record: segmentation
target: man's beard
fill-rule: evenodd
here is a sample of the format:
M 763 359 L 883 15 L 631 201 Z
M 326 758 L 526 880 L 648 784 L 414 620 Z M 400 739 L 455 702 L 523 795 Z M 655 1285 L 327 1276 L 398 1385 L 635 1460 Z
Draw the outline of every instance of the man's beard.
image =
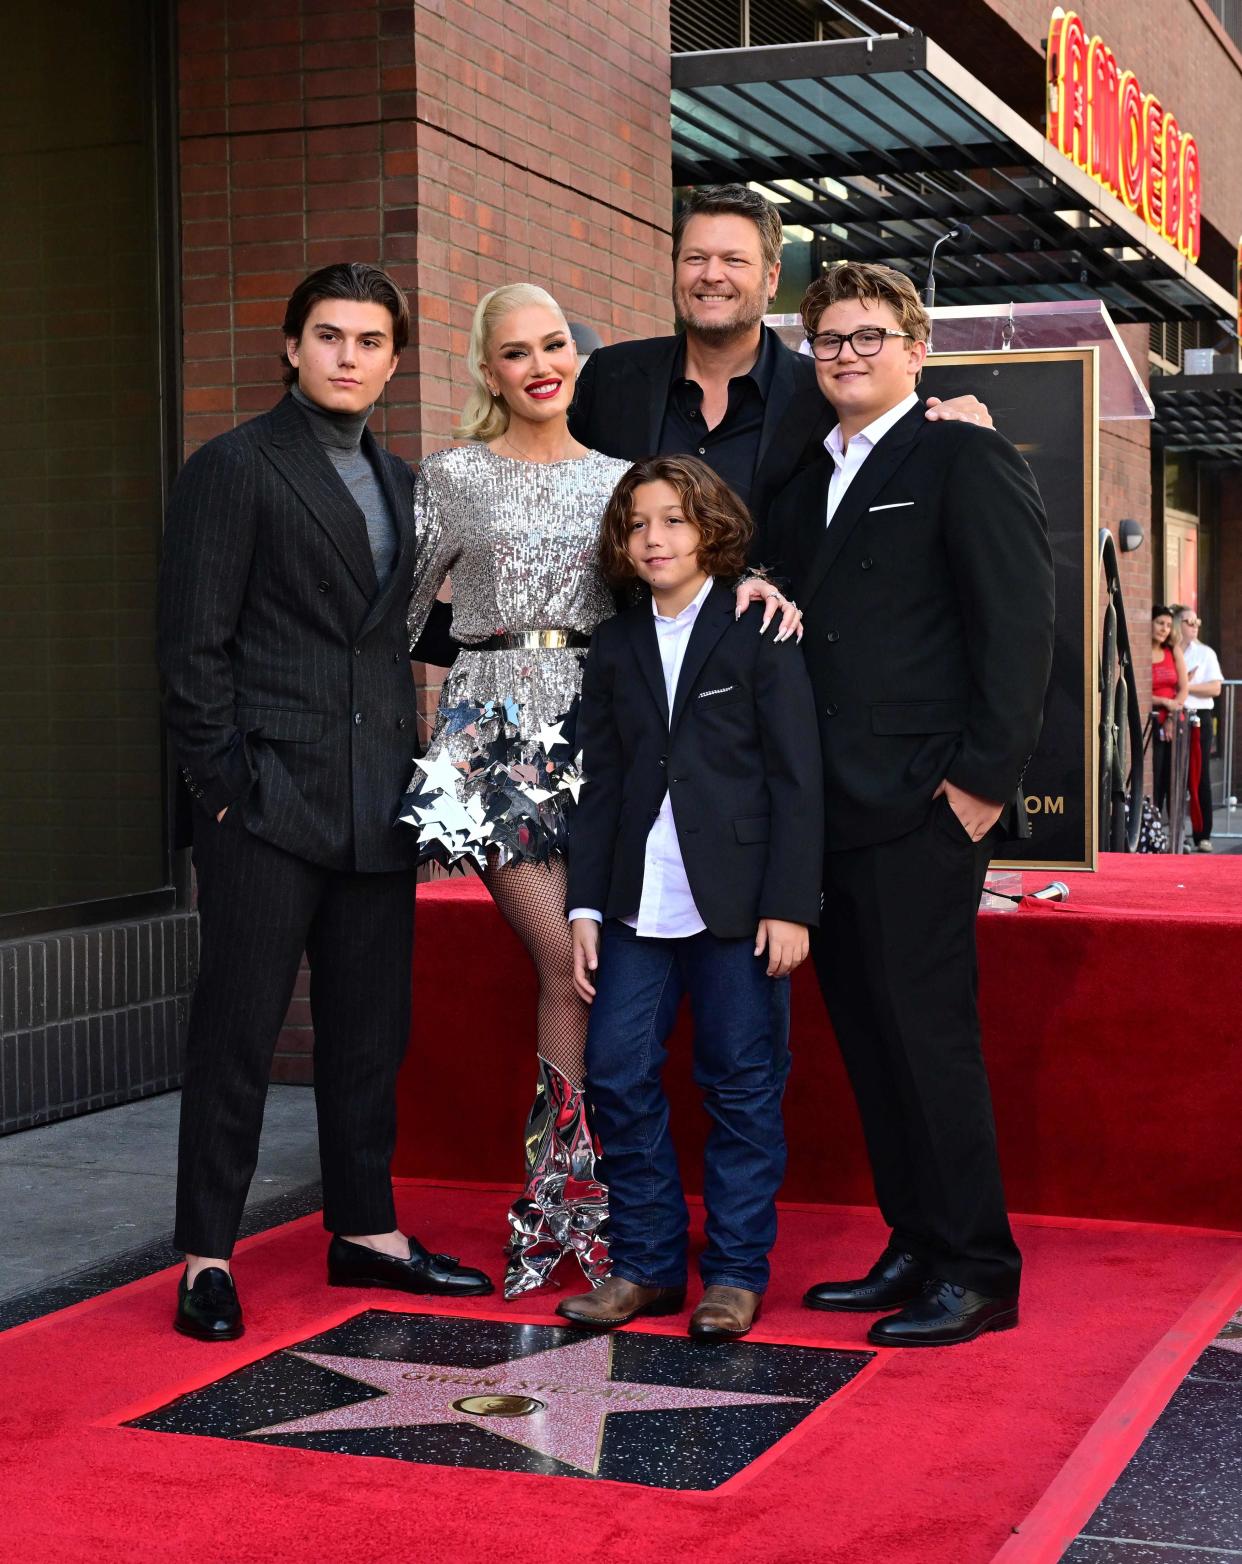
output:
M 768 305 L 766 293 L 739 294 L 733 315 L 725 320 L 712 320 L 701 324 L 690 311 L 695 302 L 692 295 L 674 289 L 673 300 L 676 313 L 688 332 L 706 342 L 721 345 L 747 334 L 762 321 Z

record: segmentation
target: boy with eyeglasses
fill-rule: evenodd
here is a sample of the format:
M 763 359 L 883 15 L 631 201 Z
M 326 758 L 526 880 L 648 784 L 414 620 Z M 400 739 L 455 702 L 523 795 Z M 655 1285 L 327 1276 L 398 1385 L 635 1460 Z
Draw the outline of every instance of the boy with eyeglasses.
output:
M 866 1277 L 813 1286 L 804 1299 L 810 1308 L 891 1314 L 870 1328 L 873 1343 L 905 1347 L 950 1344 L 1016 1325 L 1021 1262 L 1006 1213 L 976 1007 L 975 919 L 988 862 L 1040 729 L 1053 640 L 1053 571 L 1042 504 L 1027 464 L 1002 434 L 964 422 L 927 422 L 917 386 L 929 338 L 929 320 L 909 279 L 885 266 L 848 264 L 829 269 L 809 287 L 801 309 L 821 391 L 838 416 L 821 459 L 798 475 L 774 502 L 758 543 L 758 559 L 786 577 L 805 614 L 804 654 L 814 689 L 824 758 L 825 826 L 824 911 L 811 953 L 860 1108 L 881 1211 L 892 1232 L 888 1245 Z

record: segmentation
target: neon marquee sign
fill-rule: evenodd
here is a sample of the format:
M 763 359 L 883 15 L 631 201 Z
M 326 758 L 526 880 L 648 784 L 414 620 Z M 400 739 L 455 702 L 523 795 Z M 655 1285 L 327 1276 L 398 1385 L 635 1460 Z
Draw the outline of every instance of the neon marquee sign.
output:
M 1048 111 L 1047 139 L 1191 261 L 1199 260 L 1201 218 L 1201 170 L 1197 143 L 1153 93 L 1144 94 L 1133 71 L 1119 69 L 1115 55 L 1099 36 L 1088 37 L 1080 17 L 1057 6 L 1052 13 L 1047 50 Z

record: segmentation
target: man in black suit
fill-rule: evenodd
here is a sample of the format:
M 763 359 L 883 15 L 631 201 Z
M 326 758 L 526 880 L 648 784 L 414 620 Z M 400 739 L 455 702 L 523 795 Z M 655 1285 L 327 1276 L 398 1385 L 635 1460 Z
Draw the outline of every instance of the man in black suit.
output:
M 200 972 L 189 1025 L 182 1108 L 175 1243 L 187 1253 L 174 1325 L 198 1339 L 233 1339 L 243 1330 L 229 1262 L 256 1159 L 271 1058 L 304 949 L 310 958 L 316 1090 L 330 1282 L 462 1294 L 490 1292 L 486 1276 L 426 1250 L 397 1229 L 389 1169 L 395 1137 L 395 1081 L 409 1029 L 416 838 L 395 821 L 416 748 L 416 704 L 405 618 L 416 564 L 410 474 L 404 463 L 380 449 L 364 425 L 409 336 L 408 304 L 391 278 L 375 267 L 344 263 L 312 273 L 290 297 L 283 328 L 289 393 L 272 411 L 207 443 L 186 462 L 169 500 L 159 592 L 158 646 L 170 743 L 181 780 L 191 797 L 201 936 Z M 451 662 L 442 618 L 415 655 Z
M 810 287 L 801 307 L 821 389 L 839 419 L 818 462 L 800 473 L 773 504 L 757 554 L 789 578 L 805 612 L 804 651 L 814 687 L 823 749 L 826 805 L 825 909 L 812 954 L 859 1105 L 881 1209 L 893 1234 L 867 1277 L 812 1287 L 804 1301 L 813 1308 L 897 1313 L 872 1325 L 869 1339 L 890 1346 L 938 1345 L 1017 1324 L 1020 1257 L 1008 1224 L 977 1017 L 975 923 L 986 867 L 1041 726 L 1053 637 L 1053 573 L 1042 504 L 1028 467 L 1002 435 L 961 422 L 929 424 L 915 388 L 927 345 L 928 319 L 909 280 L 886 267 L 847 264 L 830 270 Z
M 631 462 L 655 454 L 698 455 L 734 489 L 760 524 L 772 499 L 797 471 L 822 454 L 824 440 L 837 418 L 818 391 L 812 359 L 787 348 L 762 321 L 777 290 L 781 267 L 782 221 L 777 207 L 742 184 L 692 189 L 680 207 L 673 227 L 673 302 L 682 333 L 594 349 L 579 378 L 569 424 L 575 437 L 590 448 Z M 942 403 L 928 399 L 927 418 L 991 424 L 986 408 L 971 395 Z

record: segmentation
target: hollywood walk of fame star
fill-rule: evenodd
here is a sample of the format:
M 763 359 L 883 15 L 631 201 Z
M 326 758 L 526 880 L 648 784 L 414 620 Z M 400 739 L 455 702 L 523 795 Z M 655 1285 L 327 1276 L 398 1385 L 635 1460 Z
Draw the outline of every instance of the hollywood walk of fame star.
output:
M 606 1419 L 611 1412 L 643 1412 L 801 1402 L 807 1398 L 611 1380 L 612 1341 L 606 1336 L 595 1336 L 479 1369 L 297 1351 L 291 1354 L 385 1394 L 246 1432 L 249 1438 L 344 1430 L 468 1423 L 592 1475 L 598 1473 Z M 460 1409 L 457 1403 L 504 1397 L 538 1408 L 518 1415 L 485 1415 Z

